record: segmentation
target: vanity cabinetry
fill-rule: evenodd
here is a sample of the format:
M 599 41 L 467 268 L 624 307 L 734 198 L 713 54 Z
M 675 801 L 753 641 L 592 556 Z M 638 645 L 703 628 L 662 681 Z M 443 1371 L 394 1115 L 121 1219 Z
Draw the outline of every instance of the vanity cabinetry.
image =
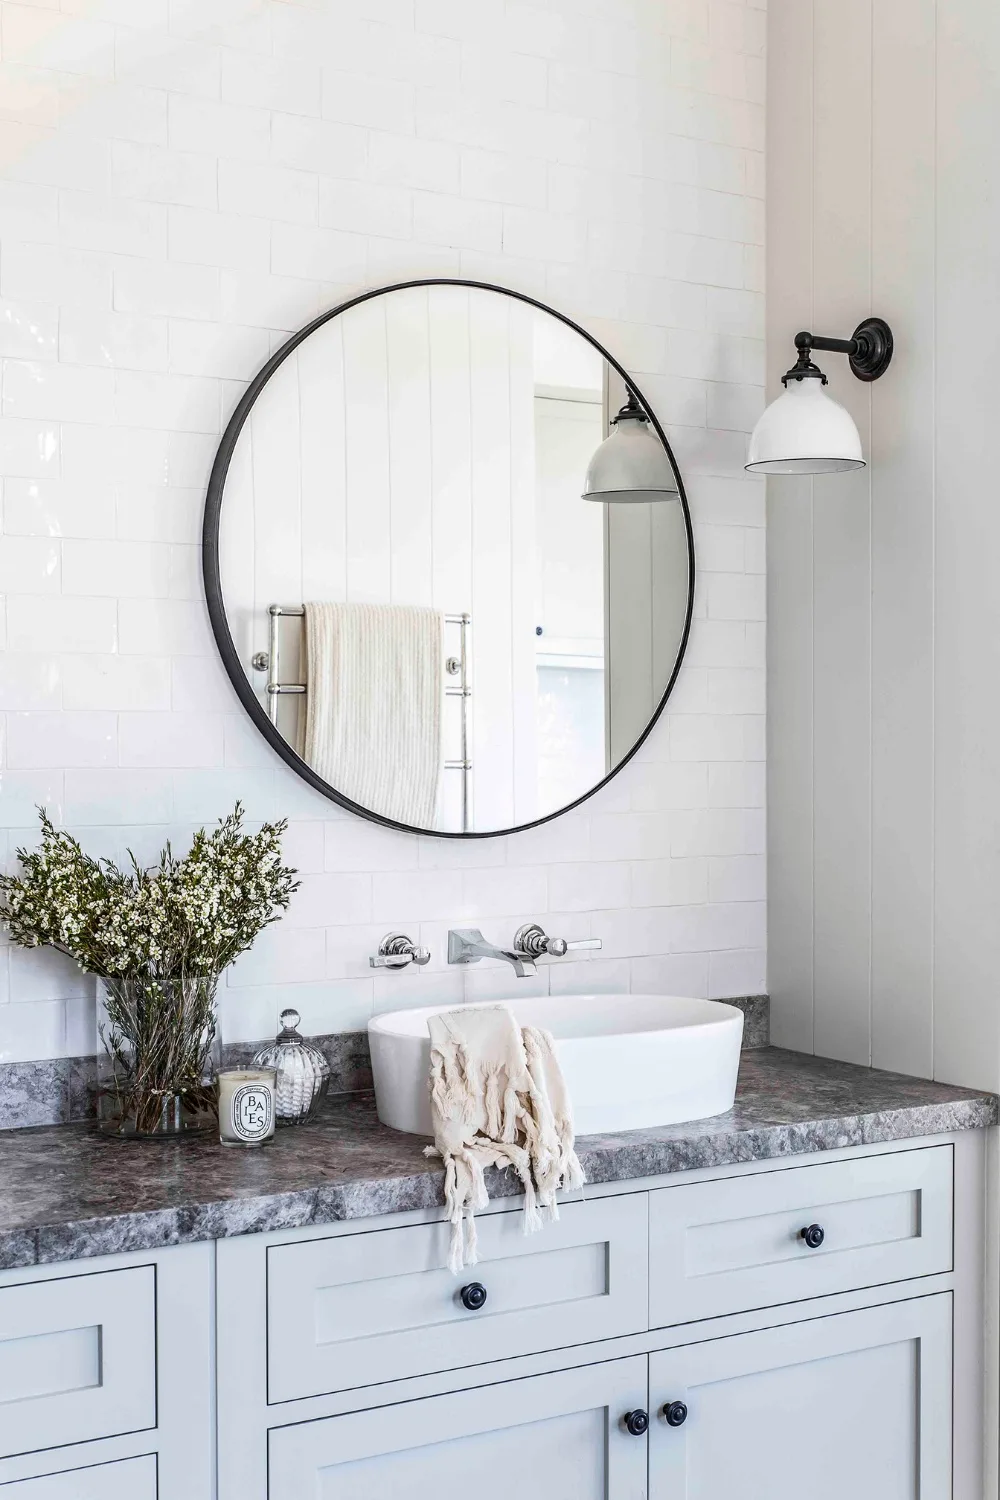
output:
M 865 1158 L 813 1164 L 662 1189 L 650 1194 L 650 1327 L 658 1327 L 951 1271 L 953 1255 L 953 1148 L 942 1145 L 873 1155 Z
M 458 1279 L 446 1270 L 449 1230 L 438 1207 L 0 1272 L 0 1500 L 378 1500 L 469 1492 L 482 1500 L 673 1500 L 845 1500 L 982 1500 L 984 1131 L 956 1131 L 947 1135 L 591 1185 L 539 1234 L 525 1238 L 519 1200 L 498 1200 L 478 1219 L 480 1262 Z
M 214 1493 L 214 1245 L 206 1243 L 15 1269 L 0 1273 L 0 1497 L 5 1500 L 210 1500 Z
M 1 1488 L 5 1500 L 157 1500 L 157 1460 L 155 1454 L 142 1457 L 94 1465 L 7 1484 Z
M 472 1487 L 481 1500 L 610 1500 L 796 1500 L 805 1490 L 815 1500 L 878 1495 L 880 1500 L 980 1500 L 982 1134 L 966 1134 L 593 1187 L 539 1235 L 523 1237 L 520 1210 L 503 1203 L 479 1219 L 480 1263 L 456 1280 L 446 1270 L 448 1227 L 432 1215 L 395 1215 L 379 1221 L 231 1240 L 219 1243 L 220 1500 L 366 1500 L 399 1492 L 418 1500 Z M 472 1282 L 487 1290 L 482 1305 L 465 1305 L 462 1290 Z
M 946 1292 L 729 1337 L 656 1353 L 650 1357 L 649 1500 L 794 1500 L 806 1493 L 810 1500 L 914 1500 L 918 1496 L 943 1500 L 951 1493 L 952 1299 Z M 682 1424 L 673 1428 L 663 1417 L 664 1405 L 682 1402 L 688 1413 Z
M 618 1419 L 621 1412 L 643 1407 L 647 1395 L 647 1360 L 633 1357 L 408 1403 L 330 1418 L 272 1432 L 268 1456 L 269 1500 L 298 1500 L 307 1495 L 322 1500 L 366 1500 L 404 1494 L 408 1500 L 435 1500 L 442 1495 L 473 1494 L 481 1500 L 591 1500 L 639 1500 L 646 1483 L 646 1444 L 627 1434 Z
M 480 1263 L 457 1281 L 447 1267 L 449 1227 L 441 1222 L 272 1246 L 266 1250 L 268 1403 L 274 1404 L 441 1371 L 459 1369 L 577 1343 L 583 1329 L 591 1342 L 645 1329 L 647 1316 L 647 1194 L 568 1203 L 546 1232 L 525 1237 L 519 1211 L 484 1215 L 477 1220 Z M 482 1307 L 464 1305 L 461 1289 L 481 1285 L 486 1277 L 486 1299 Z M 294 1303 L 309 1314 L 295 1317 Z
M 0 1291 L 0 1457 L 146 1430 L 156 1426 L 155 1318 L 156 1314 L 155 1266 L 146 1266 L 11 1285 Z
M 951 1298 L 942 1294 L 656 1352 L 283 1428 L 271 1432 L 268 1453 L 269 1499 L 369 1500 L 400 1493 L 417 1500 L 473 1491 L 479 1500 L 553 1500 L 638 1500 L 648 1486 L 649 1500 L 798 1500 L 841 1500 L 878 1495 L 881 1500 L 947 1496 L 950 1482 Z M 622 1417 L 631 1412 L 647 1417 L 648 1431 L 631 1433 Z

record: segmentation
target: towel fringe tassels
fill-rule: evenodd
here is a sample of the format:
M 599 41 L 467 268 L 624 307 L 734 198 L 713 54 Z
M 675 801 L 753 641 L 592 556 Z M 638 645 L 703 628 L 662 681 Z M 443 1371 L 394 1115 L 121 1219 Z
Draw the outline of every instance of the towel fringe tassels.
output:
M 520 1030 L 505 1007 L 480 1007 L 431 1017 L 430 1093 L 436 1144 L 425 1148 L 425 1155 L 442 1157 L 445 1167 L 445 1197 L 450 1228 L 448 1267 L 455 1273 L 477 1261 L 478 1241 L 475 1214 L 489 1203 L 484 1169 L 491 1166 L 515 1171 L 524 1195 L 523 1233 L 535 1233 L 546 1219 L 558 1219 L 557 1193 L 562 1189 L 582 1187 L 585 1177 L 575 1152 L 571 1109 L 550 1034 L 530 1026 Z

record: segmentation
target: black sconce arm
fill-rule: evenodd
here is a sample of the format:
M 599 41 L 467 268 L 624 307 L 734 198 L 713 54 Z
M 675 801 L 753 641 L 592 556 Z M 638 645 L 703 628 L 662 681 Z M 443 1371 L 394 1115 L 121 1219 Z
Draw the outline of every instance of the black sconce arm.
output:
M 825 385 L 826 377 L 811 360 L 812 350 L 846 353 L 853 372 L 858 379 L 868 382 L 878 379 L 887 369 L 893 355 L 893 336 L 888 324 L 880 318 L 870 317 L 857 326 L 851 339 L 842 339 L 801 332 L 796 335 L 795 342 L 798 353 L 797 363 L 783 377 L 783 385 L 791 379 L 819 378 Z

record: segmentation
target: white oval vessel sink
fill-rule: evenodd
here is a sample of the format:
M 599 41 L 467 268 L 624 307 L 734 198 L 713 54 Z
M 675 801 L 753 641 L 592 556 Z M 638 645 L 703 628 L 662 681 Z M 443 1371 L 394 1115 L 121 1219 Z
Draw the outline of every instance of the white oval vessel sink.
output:
M 577 1135 L 640 1129 L 694 1120 L 724 1113 L 733 1106 L 738 1073 L 744 1016 L 737 1008 L 718 1002 L 692 998 L 646 995 L 584 995 L 481 1002 L 506 1005 L 518 1024 L 542 1027 L 554 1036 L 558 1058 L 572 1101 Z M 379 1120 L 394 1129 L 422 1135 L 432 1135 L 428 1082 L 430 1059 L 428 1016 L 462 1007 L 445 1005 L 392 1012 L 371 1019 L 368 1029 Z

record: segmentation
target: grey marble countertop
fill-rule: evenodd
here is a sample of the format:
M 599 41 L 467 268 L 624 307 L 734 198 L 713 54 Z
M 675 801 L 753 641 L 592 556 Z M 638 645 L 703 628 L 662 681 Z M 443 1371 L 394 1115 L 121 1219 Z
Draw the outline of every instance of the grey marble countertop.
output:
M 175 1144 L 107 1141 L 88 1124 L 0 1131 L 0 1268 L 11 1268 L 432 1207 L 442 1204 L 441 1165 L 423 1156 L 424 1141 L 379 1125 L 370 1093 L 337 1096 L 314 1124 L 281 1132 L 264 1149 L 228 1149 L 205 1137 Z M 723 1116 L 651 1130 L 581 1138 L 577 1147 L 590 1183 L 603 1183 L 984 1127 L 997 1122 L 997 1100 L 990 1095 L 770 1048 L 744 1053 L 735 1108 Z M 494 1173 L 490 1182 L 491 1197 L 515 1195 L 517 1183 Z

